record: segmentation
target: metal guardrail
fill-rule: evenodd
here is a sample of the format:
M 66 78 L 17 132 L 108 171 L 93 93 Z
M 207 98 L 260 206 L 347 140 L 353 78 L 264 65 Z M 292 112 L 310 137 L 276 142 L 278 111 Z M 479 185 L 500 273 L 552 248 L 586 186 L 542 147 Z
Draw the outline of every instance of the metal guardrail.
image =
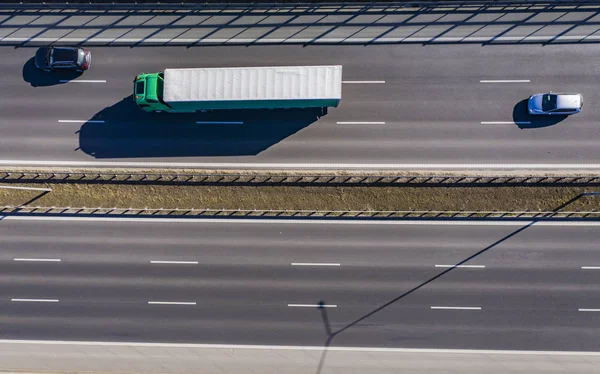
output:
M 137 173 L 71 172 L 0 172 L 0 183 L 70 183 L 93 184 L 140 184 L 163 185 L 189 185 L 272 186 L 345 186 L 386 187 L 390 186 L 433 187 L 463 187 L 476 186 L 480 187 L 519 186 L 548 186 L 565 187 L 600 186 L 600 175 L 596 176 L 480 176 L 398 175 L 346 175 L 254 174 L 235 174 L 231 173 L 213 174 L 179 174 Z
M 367 218 L 390 219 L 437 219 L 446 218 L 529 219 L 600 219 L 600 211 L 484 211 L 372 211 L 354 210 L 350 211 L 336 210 L 245 210 L 227 209 L 186 209 L 124 208 L 54 207 L 32 206 L 0 206 L 0 214 L 7 215 L 68 215 L 126 217 L 213 217 L 226 217 L 237 218 L 249 217 L 311 218 Z
M 22 0 L 24 1 L 1 2 L 0 9 L 17 8 L 32 9 L 36 8 L 53 9 L 130 9 L 168 10 L 177 9 L 183 10 L 188 9 L 226 8 L 230 9 L 251 8 L 255 9 L 281 7 L 346 7 L 344 6 L 373 8 L 394 6 L 401 7 L 449 7 L 472 6 L 535 6 L 539 5 L 560 6 L 578 6 L 599 4 L 600 0 L 463 0 L 426 0 L 422 1 L 398 0 L 381 0 L 372 2 L 360 1 L 333 1 L 311 0 L 296 1 L 288 0 L 237 0 L 233 1 L 211 0 L 198 1 L 180 0 L 153 0 L 149 1 L 121 0 Z

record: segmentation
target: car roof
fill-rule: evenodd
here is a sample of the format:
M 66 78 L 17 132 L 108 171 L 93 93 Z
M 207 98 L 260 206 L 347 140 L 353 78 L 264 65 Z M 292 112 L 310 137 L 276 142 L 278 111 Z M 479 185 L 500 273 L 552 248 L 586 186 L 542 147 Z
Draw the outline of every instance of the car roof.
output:
M 565 109 L 570 108 L 575 109 L 580 108 L 581 104 L 581 95 L 576 93 L 557 93 L 557 109 Z
M 54 47 L 53 50 L 52 57 L 54 62 L 76 62 L 78 58 L 78 49 L 73 47 Z

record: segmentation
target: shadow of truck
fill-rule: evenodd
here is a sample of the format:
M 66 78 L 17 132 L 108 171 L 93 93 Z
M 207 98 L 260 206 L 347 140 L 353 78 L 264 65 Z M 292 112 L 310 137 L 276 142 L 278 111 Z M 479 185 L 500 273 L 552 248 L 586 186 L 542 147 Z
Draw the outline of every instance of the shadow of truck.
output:
M 132 96 L 128 96 L 118 103 L 101 111 L 81 126 L 79 134 L 80 150 L 97 158 L 172 157 L 256 155 L 273 145 L 318 120 L 322 108 L 267 110 L 236 110 L 189 114 L 147 113 L 137 108 L 133 101 Z

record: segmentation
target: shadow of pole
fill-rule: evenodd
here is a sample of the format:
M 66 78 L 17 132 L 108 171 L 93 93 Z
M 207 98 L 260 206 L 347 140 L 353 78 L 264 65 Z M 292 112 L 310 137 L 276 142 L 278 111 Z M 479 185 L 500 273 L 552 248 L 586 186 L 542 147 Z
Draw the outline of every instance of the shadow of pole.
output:
M 457 267 L 466 263 L 513 237 L 524 231 L 536 223 L 540 219 L 536 219 L 523 226 L 472 255 L 461 261 L 457 264 L 445 270 L 431 278 L 400 295 L 375 309 L 338 330 L 332 334 L 332 338 L 338 335 L 361 322 L 397 302 L 413 293 L 440 278 L 452 271 Z
M 532 221 L 484 248 L 449 268 L 407 291 L 348 324 L 336 331 L 330 333 L 330 327 L 326 312 L 323 307 L 323 301 L 319 302 L 319 306 L 325 324 L 325 328 L 328 333 L 328 337 L 324 345 L 323 351 L 317 369 L 316 374 L 320 374 L 324 365 L 326 356 L 334 338 L 342 333 L 386 308 L 392 305 L 438 279 L 449 273 L 458 267 L 479 256 L 502 243 L 526 230 L 541 220 L 550 217 L 561 210 L 583 197 L 592 196 L 600 196 L 600 192 L 585 192 L 578 195 L 557 207 L 547 214 L 542 217 L 533 219 Z
M 325 328 L 326 333 L 328 337 L 332 335 L 332 331 L 325 306 L 325 302 L 321 300 L 318 304 L 321 312 L 321 316 L 323 320 Z
M 42 192 L 33 198 L 25 202 L 26 203 L 19 204 L 19 206 L 14 208 L 14 213 L 19 213 L 23 207 L 25 207 L 28 205 L 41 198 L 50 192 L 52 191 L 42 191 Z M 5 216 L 1 217 L 4 218 L 4 217 Z
M 318 304 L 321 315 L 324 324 L 326 335 L 327 333 L 327 339 L 325 343 L 324 348 L 321 355 L 317 369 L 316 374 L 320 374 L 322 371 L 328 351 L 328 349 L 334 336 L 329 320 L 326 308 L 324 307 L 325 303 L 322 299 Z
M 33 198 L 26 202 L 22 204 L 20 204 L 20 207 L 22 207 L 30 204 L 39 199 L 43 197 L 51 191 L 44 191 L 42 192 Z

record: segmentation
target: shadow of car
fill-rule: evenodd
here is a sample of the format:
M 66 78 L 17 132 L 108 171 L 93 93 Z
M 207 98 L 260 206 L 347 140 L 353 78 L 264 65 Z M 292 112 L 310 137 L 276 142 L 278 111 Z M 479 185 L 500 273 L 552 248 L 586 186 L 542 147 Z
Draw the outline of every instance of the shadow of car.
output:
M 68 82 L 77 78 L 83 73 L 75 71 L 68 71 L 46 72 L 37 68 L 35 65 L 35 58 L 33 57 L 23 65 L 22 76 L 24 81 L 29 83 L 32 87 L 51 86 Z
M 566 115 L 538 116 L 534 115 L 530 115 L 528 112 L 528 99 L 524 99 L 515 105 L 513 109 L 513 121 L 519 128 L 524 129 L 529 129 L 542 128 L 552 126 L 565 120 L 568 116 Z
M 255 155 L 315 122 L 321 115 L 321 108 L 273 110 L 235 110 L 188 114 L 158 113 L 148 113 L 137 108 L 131 95 L 111 107 L 106 108 L 82 125 L 79 134 L 80 150 L 96 158 L 171 157 Z

